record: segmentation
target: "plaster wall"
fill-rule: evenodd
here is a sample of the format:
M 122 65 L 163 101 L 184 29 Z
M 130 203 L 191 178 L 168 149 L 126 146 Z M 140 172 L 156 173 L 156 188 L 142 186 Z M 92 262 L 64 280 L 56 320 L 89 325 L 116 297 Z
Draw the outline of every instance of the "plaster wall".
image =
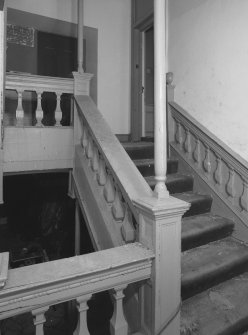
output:
M 248 8 L 248 0 L 169 0 L 169 70 L 174 73 L 175 95 L 175 100 L 205 126 L 234 150 L 240 154 L 243 158 L 248 159 L 248 137 L 247 124 L 248 118 L 247 114 L 248 100 L 248 44 L 247 40 L 248 22 L 247 18 Z
M 120 134 L 128 134 L 130 131 L 130 95 L 131 47 L 131 0 L 84 0 L 85 9 L 84 25 L 98 29 L 98 88 L 97 86 L 98 95 L 97 100 L 99 109 L 104 116 L 114 132 Z M 77 0 L 71 0 L 35 0 L 7 0 L 8 7 L 41 15 L 64 21 L 77 23 Z

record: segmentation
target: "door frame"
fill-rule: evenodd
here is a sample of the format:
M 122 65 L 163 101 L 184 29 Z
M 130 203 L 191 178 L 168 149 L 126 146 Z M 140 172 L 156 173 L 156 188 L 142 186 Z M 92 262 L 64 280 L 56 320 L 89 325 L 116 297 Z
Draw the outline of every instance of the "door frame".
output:
M 134 141 L 140 141 L 140 140 L 144 133 L 144 98 L 142 92 L 144 68 L 144 32 L 153 26 L 153 11 L 140 21 L 136 22 L 132 25 L 131 48 L 131 113 L 131 140 Z M 134 17 L 133 20 L 134 23 Z

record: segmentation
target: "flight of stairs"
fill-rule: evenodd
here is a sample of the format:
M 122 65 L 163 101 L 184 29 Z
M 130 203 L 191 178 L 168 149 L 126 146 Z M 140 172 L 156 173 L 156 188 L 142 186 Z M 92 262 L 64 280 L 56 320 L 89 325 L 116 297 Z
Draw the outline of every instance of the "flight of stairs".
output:
M 248 334 L 248 290 L 248 246 L 232 237 L 232 232 L 234 228 L 234 222 L 228 219 L 211 214 L 212 199 L 210 195 L 193 193 L 193 176 L 178 173 L 178 161 L 174 159 L 168 159 L 167 170 L 167 188 L 173 196 L 191 203 L 191 208 L 184 216 L 182 222 L 182 296 L 181 325 L 181 335 L 231 335 Z M 154 147 L 152 142 L 138 142 L 136 143 L 122 143 L 125 149 L 149 184 L 153 188 L 155 184 L 154 179 L 154 164 L 153 157 Z

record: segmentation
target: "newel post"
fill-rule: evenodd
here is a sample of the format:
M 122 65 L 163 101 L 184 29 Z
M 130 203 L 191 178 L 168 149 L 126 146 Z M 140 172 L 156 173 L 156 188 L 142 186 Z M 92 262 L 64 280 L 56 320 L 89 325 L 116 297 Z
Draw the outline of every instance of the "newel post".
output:
M 135 201 L 134 203 L 139 212 L 139 241 L 146 247 L 153 250 L 155 255 L 155 259 L 153 264 L 151 280 L 145 283 L 141 290 L 141 327 L 144 332 L 148 334 L 156 335 L 160 334 L 165 335 L 180 335 L 180 313 L 181 291 L 181 218 L 190 205 L 185 202 L 172 197 L 164 199 L 157 199 L 156 196 Z

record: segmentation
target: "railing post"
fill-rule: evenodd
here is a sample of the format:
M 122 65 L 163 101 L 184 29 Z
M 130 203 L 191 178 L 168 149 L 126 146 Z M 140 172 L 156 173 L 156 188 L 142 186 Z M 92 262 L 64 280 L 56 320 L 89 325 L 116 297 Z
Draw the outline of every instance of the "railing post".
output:
M 172 197 L 165 199 L 157 199 L 154 197 L 133 201 L 139 212 L 139 241 L 146 247 L 154 251 L 155 257 L 153 265 L 151 280 L 145 283 L 141 291 L 141 301 L 142 307 L 141 324 L 143 332 L 155 335 L 180 335 L 180 320 L 181 284 L 181 217 L 189 207 L 188 203 L 182 201 Z
M 123 305 L 123 300 L 124 296 L 123 291 L 126 287 L 127 286 L 119 286 L 121 287 L 114 288 L 114 292 L 113 296 L 114 302 L 114 312 L 112 317 L 110 321 L 110 331 L 111 335 L 127 335 L 128 333 L 128 325 L 126 320 L 124 316 Z
M 154 100 L 155 104 L 154 125 L 154 141 L 155 175 L 156 185 L 154 191 L 154 195 L 158 198 L 168 198 L 169 193 L 165 184 L 167 167 L 167 140 L 166 117 L 166 85 L 167 61 L 167 50 L 166 31 L 166 9 L 167 0 L 154 0 L 154 72 Z
M 89 295 L 85 295 L 77 298 L 77 307 L 79 314 L 79 318 L 77 328 L 74 334 L 79 335 L 90 335 L 87 324 L 87 313 L 88 307 L 87 303 L 88 301 L 91 297 L 90 293 Z
M 23 126 L 24 118 L 24 112 L 22 104 L 23 90 L 19 89 L 17 91 L 18 99 L 18 103 L 16 113 L 16 126 Z
M 36 335 L 44 335 L 44 323 L 46 322 L 45 313 L 49 308 L 48 305 L 47 307 L 43 307 L 38 309 L 33 310 L 32 313 L 34 317 L 34 324 L 36 328 Z
M 37 90 L 37 104 L 36 115 L 36 119 L 37 121 L 36 126 L 40 127 L 43 126 L 42 123 L 43 116 L 42 103 L 41 105 L 42 97 L 42 93 L 44 92 Z
M 56 126 L 61 126 L 62 115 L 61 104 L 60 106 L 61 102 L 61 93 L 57 92 L 56 93 L 56 107 L 55 114 Z

